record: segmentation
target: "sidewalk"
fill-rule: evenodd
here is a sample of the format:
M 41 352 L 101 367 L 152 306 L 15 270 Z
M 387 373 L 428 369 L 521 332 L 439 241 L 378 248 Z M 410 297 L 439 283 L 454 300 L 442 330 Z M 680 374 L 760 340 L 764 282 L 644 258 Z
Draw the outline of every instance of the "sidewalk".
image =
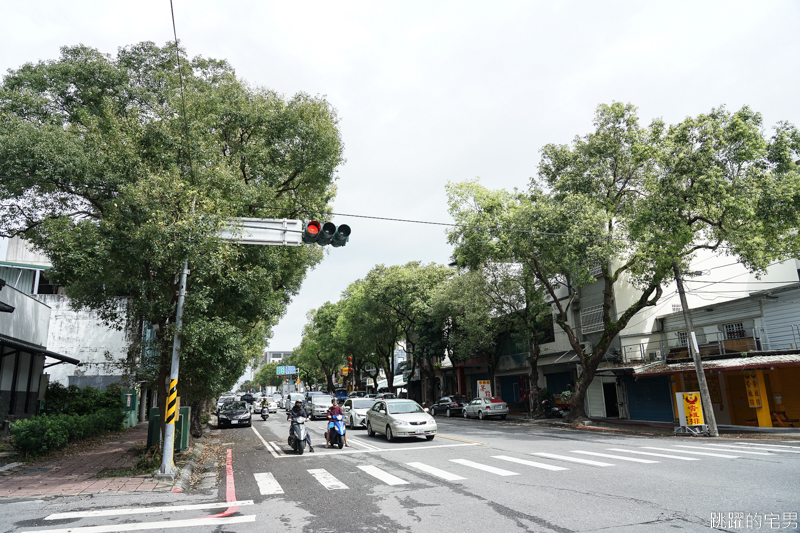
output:
M 117 492 L 169 492 L 172 488 L 172 483 L 154 482 L 151 476 L 143 475 L 124 477 L 96 477 L 105 470 L 113 470 L 133 467 L 144 448 L 147 436 L 147 423 L 141 423 L 136 426 L 107 436 L 107 440 L 99 439 L 87 445 L 80 443 L 75 447 L 57 451 L 51 456 L 1 472 L 0 477 L 0 500 L 24 498 Z

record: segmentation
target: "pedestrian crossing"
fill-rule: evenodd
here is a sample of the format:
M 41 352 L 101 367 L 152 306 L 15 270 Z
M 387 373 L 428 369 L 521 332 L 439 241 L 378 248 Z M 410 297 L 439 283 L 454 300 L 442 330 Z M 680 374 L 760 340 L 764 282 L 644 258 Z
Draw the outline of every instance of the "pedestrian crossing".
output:
M 347 490 L 350 486 L 363 488 L 369 479 L 376 483 L 400 488 L 421 482 L 416 475 L 421 474 L 447 482 L 468 482 L 472 480 L 480 482 L 487 474 L 502 477 L 525 475 L 529 476 L 536 471 L 545 471 L 559 473 L 578 468 L 608 468 L 626 464 L 645 467 L 658 464 L 679 463 L 690 461 L 707 461 L 748 458 L 775 457 L 781 452 L 800 453 L 800 447 L 777 445 L 773 448 L 759 447 L 747 443 L 723 444 L 710 443 L 701 445 L 667 444 L 663 446 L 649 446 L 609 447 L 599 451 L 577 449 L 556 454 L 542 451 L 526 452 L 524 456 L 535 456 L 536 461 L 513 455 L 493 455 L 481 460 L 461 458 L 450 458 L 436 466 L 421 462 L 398 463 L 392 471 L 372 465 L 357 465 L 358 472 L 347 472 L 348 476 L 357 475 L 357 479 L 342 481 L 323 468 L 307 469 L 308 474 L 325 490 Z M 284 493 L 278 481 L 271 472 L 254 474 L 262 496 L 280 495 Z M 747 455 L 748 451 L 756 456 Z

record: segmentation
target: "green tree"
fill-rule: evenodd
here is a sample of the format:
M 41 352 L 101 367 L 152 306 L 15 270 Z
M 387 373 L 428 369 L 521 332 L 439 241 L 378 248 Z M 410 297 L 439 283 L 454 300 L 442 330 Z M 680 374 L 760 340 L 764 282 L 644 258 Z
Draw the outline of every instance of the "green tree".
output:
M 721 108 L 670 127 L 655 119 L 648 128 L 639 125 L 635 107 L 618 103 L 598 106 L 593 133 L 575 139 L 571 145 L 548 145 L 543 149 L 538 175 L 526 192 L 491 191 L 472 181 L 449 186 L 450 211 L 459 226 L 448 235 L 458 262 L 472 266 L 495 259 L 498 246 L 508 246 L 515 260 L 531 273 L 554 308 L 554 318 L 578 356 L 583 370 L 573 396 L 571 418 L 584 418 L 585 393 L 613 340 L 638 312 L 657 303 L 671 277 L 673 262 L 685 268 L 695 253 L 702 249 L 719 250 L 736 257 L 753 272 L 763 272 L 770 261 L 795 256 L 799 250 L 797 231 L 800 200 L 800 173 L 793 163 L 800 151 L 800 136 L 793 126 L 781 122 L 770 139 L 763 135 L 761 117 L 746 107 L 733 113 Z M 569 319 L 576 288 L 598 281 L 589 272 L 595 264 L 600 266 L 603 287 L 602 330 L 590 353 L 583 350 L 575 323 Z M 631 302 L 614 302 L 615 287 L 630 285 L 638 292 Z
M 245 84 L 225 61 L 197 57 L 189 60 L 181 49 L 180 65 L 185 87 L 181 92 L 175 48 L 146 42 L 122 48 L 113 57 L 86 46 L 63 47 L 59 59 L 25 65 L 5 75 L 0 92 L 0 174 L 17 179 L 0 179 L 0 236 L 22 235 L 52 260 L 51 281 L 63 285 L 74 307 L 94 310 L 107 324 L 120 326 L 126 314 L 152 324 L 155 334 L 143 363 L 158 370 L 149 376 L 162 398 L 166 397 L 165 381 L 169 371 L 178 291 L 177 275 L 185 258 L 191 270 L 185 306 L 179 394 L 189 403 L 213 397 L 228 388 L 228 379 L 240 376 L 248 363 L 260 358 L 267 335 L 299 288 L 307 269 L 322 260 L 320 247 L 245 246 L 221 242 L 215 235 L 226 218 L 240 216 L 268 218 L 325 215 L 335 194 L 335 172 L 343 157 L 336 113 L 324 99 L 299 94 L 287 100 L 275 92 Z M 119 307 L 119 298 L 126 298 L 127 306 Z
M 311 310 L 307 315 L 307 323 L 304 328 L 300 346 L 294 349 L 291 356 L 292 363 L 303 369 L 316 379 L 322 378 L 326 384 L 327 390 L 332 391 L 334 387 L 332 376 L 346 365 L 346 356 L 335 338 L 334 333 L 341 310 L 341 304 L 327 302 L 315 310 Z

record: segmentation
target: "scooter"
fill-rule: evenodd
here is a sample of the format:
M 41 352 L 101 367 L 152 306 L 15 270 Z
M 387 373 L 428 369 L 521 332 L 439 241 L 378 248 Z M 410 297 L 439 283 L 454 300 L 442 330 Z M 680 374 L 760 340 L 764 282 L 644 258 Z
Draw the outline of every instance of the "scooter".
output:
M 333 427 L 328 429 L 326 432 L 326 439 L 328 439 L 331 447 L 332 446 L 338 445 L 338 449 L 342 449 L 344 445 L 344 437 L 346 430 L 346 428 L 343 415 L 337 414 L 338 415 L 333 415 L 332 420 Z M 328 433 L 330 433 L 330 438 L 328 438 Z
M 547 418 L 564 418 L 565 414 L 561 407 L 553 404 L 549 400 L 545 399 L 542 403 L 544 413 Z
M 261 409 L 261 416 L 262 420 L 267 420 L 269 417 L 269 409 L 268 405 L 264 405 Z
M 305 417 L 297 417 L 291 419 L 290 433 L 288 439 L 288 444 L 298 455 L 302 455 L 304 453 L 306 444 L 306 438 Z

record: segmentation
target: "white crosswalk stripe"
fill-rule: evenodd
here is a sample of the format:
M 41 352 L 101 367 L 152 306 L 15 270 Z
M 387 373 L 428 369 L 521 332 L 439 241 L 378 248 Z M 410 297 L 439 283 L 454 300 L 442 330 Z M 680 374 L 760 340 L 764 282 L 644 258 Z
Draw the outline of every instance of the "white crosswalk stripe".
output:
M 710 451 L 719 451 L 713 448 L 710 450 L 704 446 L 678 445 L 674 445 L 675 447 L 685 449 L 701 450 Z M 741 451 L 737 449 L 735 453 L 740 453 L 750 455 L 756 455 L 769 456 L 773 454 L 767 452 L 755 451 Z M 718 450 L 721 451 L 727 451 L 731 452 L 734 450 Z
M 516 463 L 537 468 L 553 471 L 557 471 L 568 470 L 568 468 L 531 461 L 502 455 L 492 456 L 494 458 L 502 460 Z
M 673 452 L 673 453 L 677 452 L 695 455 L 699 455 L 717 457 L 735 459 L 740 457 L 738 456 L 728 455 L 717 453 L 703 452 L 680 450 L 676 450 L 673 448 L 665 448 L 659 447 L 645 446 L 644 449 L 650 449 L 662 451 Z
M 377 467 L 369 465 L 362 466 L 358 466 L 359 469 L 389 485 L 400 485 L 409 484 L 409 482 L 404 480 Z
M 407 465 L 439 478 L 444 479 L 448 481 L 454 481 L 465 480 L 466 478 L 460 476 L 437 468 L 423 463 L 417 462 L 409 462 L 411 463 L 406 463 Z
M 640 455 L 644 455 L 658 457 L 669 458 L 678 460 L 689 461 L 699 461 L 700 459 L 696 458 L 665 454 L 649 452 L 644 452 L 635 450 L 631 450 L 615 448 L 609 448 L 608 451 L 615 451 L 628 453 Z
M 758 445 L 747 443 L 735 443 L 737 444 L 723 445 L 716 445 L 719 446 L 725 446 L 732 449 L 741 450 L 760 451 L 776 453 L 781 453 L 800 454 L 800 447 L 796 450 L 788 449 L 792 447 L 786 447 L 778 445 L 773 446 L 767 445 Z M 759 447 L 752 447 L 757 446 Z
M 519 475 L 519 473 L 506 470 L 475 462 L 463 459 L 450 459 L 450 461 L 459 464 L 498 475 L 503 476 L 508 476 Z
M 570 453 L 576 453 L 606 458 L 640 463 L 647 464 L 652 464 L 659 463 L 659 461 L 645 459 L 626 457 L 617 455 L 594 452 L 574 450 Z
M 800 446 L 796 446 L 777 444 L 767 444 L 759 443 L 741 442 L 743 443 L 736 443 L 743 446 L 752 446 L 774 448 L 782 448 L 793 450 L 797 451 L 792 453 L 800 453 Z
M 309 469 L 308 472 L 313 476 L 328 490 L 333 490 L 348 489 L 349 487 L 337 479 L 324 469 Z
M 613 464 L 572 457 L 542 452 L 535 452 L 530 454 L 553 459 L 557 459 L 565 461 L 578 463 L 601 467 L 607 467 L 614 466 Z
M 722 451 L 736 452 L 740 453 L 751 454 L 771 455 L 771 453 L 777 451 L 770 449 L 759 449 L 761 448 L 753 449 L 749 449 L 734 445 L 726 444 L 720 444 L 708 443 L 706 445 Z
M 263 473 L 255 473 L 254 476 L 258 486 L 261 495 L 266 495 L 285 494 L 282 488 L 271 472 L 265 472 Z

